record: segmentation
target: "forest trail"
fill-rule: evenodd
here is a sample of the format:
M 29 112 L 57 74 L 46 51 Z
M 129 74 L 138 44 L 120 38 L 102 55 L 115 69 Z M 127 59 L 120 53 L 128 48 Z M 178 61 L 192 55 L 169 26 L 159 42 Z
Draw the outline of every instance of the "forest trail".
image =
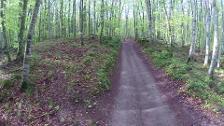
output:
M 169 105 L 165 102 L 166 97 L 161 93 L 156 85 L 155 79 L 153 77 L 146 63 L 144 63 L 142 58 L 138 55 L 138 51 L 135 47 L 135 42 L 132 40 L 126 40 L 123 44 L 121 55 L 121 65 L 120 76 L 118 80 L 119 86 L 117 97 L 116 95 L 115 98 L 114 108 L 112 112 L 111 126 L 178 126 L 184 124 L 177 124 L 181 122 L 176 118 L 176 114 L 174 110 L 170 109 Z

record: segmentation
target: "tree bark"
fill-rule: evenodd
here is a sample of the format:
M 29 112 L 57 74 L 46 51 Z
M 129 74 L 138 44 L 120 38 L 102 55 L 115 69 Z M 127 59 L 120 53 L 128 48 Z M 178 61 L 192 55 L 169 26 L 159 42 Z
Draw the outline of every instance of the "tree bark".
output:
M 80 0 L 80 32 L 81 36 L 80 37 L 81 45 L 84 45 L 83 34 L 84 34 L 83 31 L 84 28 L 83 23 L 84 19 L 83 21 L 84 16 L 83 7 L 83 0 Z
M 35 6 L 34 8 L 32 17 L 28 32 L 27 39 L 27 45 L 25 51 L 23 66 L 23 83 L 25 83 L 29 82 L 29 80 L 30 66 L 32 55 L 32 47 L 33 37 L 35 29 L 36 21 L 37 21 L 37 17 L 39 12 L 39 8 L 41 3 L 41 0 L 36 0 Z
M 93 12 L 94 10 L 93 21 L 94 24 L 93 25 L 94 29 L 93 27 L 94 31 L 93 29 L 94 35 L 95 37 L 96 35 L 96 29 L 97 25 L 96 16 L 96 0 L 94 0 L 94 5 L 93 10 L 94 8 Z
M 65 37 L 66 33 L 66 29 L 64 25 L 64 0 L 61 0 L 60 3 L 60 21 L 61 29 L 61 33 L 62 37 Z
M 193 15 L 192 24 L 192 40 L 190 48 L 187 62 L 189 63 L 193 58 L 194 54 L 195 54 L 196 42 L 196 38 L 197 30 L 196 32 L 197 24 L 196 26 L 197 22 L 196 15 L 197 4 L 197 0 L 193 0 L 192 4 L 191 2 L 192 6 L 192 17 Z
M 103 34 L 104 30 L 104 0 L 101 0 L 101 25 L 100 38 L 100 43 L 102 43 Z
M 181 29 L 181 42 L 182 40 L 181 44 L 182 48 L 185 44 L 185 38 L 184 40 L 185 36 L 185 33 L 184 30 L 185 32 L 184 28 L 185 30 L 184 25 L 184 13 L 185 15 L 184 10 L 184 1 L 182 0 L 181 1 L 182 15 Z
M 205 52 L 204 66 L 207 66 L 209 61 L 210 44 L 211 32 L 210 34 L 211 26 L 211 8 L 208 2 L 207 0 L 206 5 L 206 40 L 205 45 L 206 43 L 205 47 L 206 45 Z
M 72 29 L 74 37 L 76 38 L 76 33 L 77 29 L 76 26 L 77 28 L 76 21 L 76 0 L 73 0 L 73 9 L 72 20 L 73 22 L 72 23 L 72 27 L 73 31 Z
M 221 6 L 222 20 L 222 34 L 220 47 L 219 52 L 217 64 L 218 69 L 221 65 L 221 56 L 223 52 L 224 46 L 224 12 L 223 8 L 224 10 L 223 5 L 223 1 L 221 0 L 220 3 L 221 1 Z
M 6 23 L 5 10 L 6 4 L 6 0 L 1 0 L 1 14 L 0 14 L 2 19 L 1 26 L 2 24 L 3 38 L 5 43 L 4 46 L 4 52 L 6 55 L 8 59 L 8 62 L 11 62 L 11 57 L 9 51 L 9 45 L 7 35 Z
M 25 25 L 26 21 L 27 11 L 28 0 L 20 0 L 20 4 L 22 8 L 20 15 L 20 27 L 18 37 L 19 47 L 17 56 L 17 60 L 22 60 L 24 53 L 24 49 L 25 45 L 24 38 Z
M 88 3 L 88 34 L 90 37 L 91 33 L 91 0 L 89 0 Z
M 71 0 L 68 0 L 69 4 L 69 5 L 68 9 L 69 7 L 68 12 L 68 24 L 67 22 L 68 30 L 68 35 L 66 36 L 70 37 L 71 31 L 71 16 L 70 11 L 71 13 Z
M 152 39 L 153 35 L 153 31 L 152 22 L 153 24 L 152 19 L 152 11 L 151 0 L 145 0 L 146 5 L 147 9 L 148 19 L 148 30 L 150 39 Z
M 216 4 L 216 0 L 213 0 L 212 7 L 213 5 L 213 14 L 214 30 L 214 38 L 213 49 L 212 58 L 209 70 L 208 71 L 208 75 L 211 77 L 213 77 L 214 70 L 217 64 L 218 55 L 219 51 L 219 46 L 220 46 L 218 38 L 218 9 Z

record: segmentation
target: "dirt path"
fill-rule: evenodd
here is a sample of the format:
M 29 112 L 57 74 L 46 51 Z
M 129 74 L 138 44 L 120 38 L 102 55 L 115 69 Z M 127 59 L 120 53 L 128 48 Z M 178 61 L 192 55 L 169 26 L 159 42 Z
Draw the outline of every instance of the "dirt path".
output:
M 184 125 L 176 116 L 175 110 L 172 110 L 166 102 L 166 96 L 162 95 L 156 85 L 156 82 L 147 66 L 144 62 L 142 58 L 138 55 L 137 51 L 134 47 L 134 42 L 131 40 L 126 40 L 123 44 L 121 55 L 121 65 L 120 76 L 118 82 L 120 86 L 119 87 L 117 96 L 115 96 L 115 102 L 114 108 L 112 114 L 111 124 L 109 125 L 116 126 L 179 126 Z M 188 123 L 191 125 L 191 122 Z

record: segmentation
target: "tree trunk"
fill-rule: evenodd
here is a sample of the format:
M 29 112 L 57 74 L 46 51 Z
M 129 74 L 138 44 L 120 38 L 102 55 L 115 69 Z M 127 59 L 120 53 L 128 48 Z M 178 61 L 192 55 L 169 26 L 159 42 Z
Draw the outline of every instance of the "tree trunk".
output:
M 84 16 L 83 7 L 83 0 L 80 0 L 80 32 L 81 36 L 80 37 L 81 45 L 84 45 L 83 34 L 84 34 L 83 31 L 84 27 L 83 26 L 83 20 Z
M 5 10 L 6 4 L 6 0 L 1 0 L 1 16 L 2 20 L 1 25 L 2 25 L 3 37 L 5 44 L 4 43 L 4 48 L 5 50 L 4 51 L 8 59 L 8 62 L 11 62 L 11 57 L 9 51 L 9 45 L 7 35 L 6 23 Z
M 89 0 L 88 3 L 88 34 L 90 37 L 91 33 L 91 0 Z
M 209 76 L 212 77 L 213 77 L 214 70 L 217 64 L 218 55 L 219 51 L 219 46 L 220 46 L 218 38 L 219 37 L 218 34 L 218 9 L 216 4 L 216 0 L 213 0 L 212 7 L 213 5 L 213 14 L 214 30 L 214 38 L 213 49 L 212 58 L 210 66 L 208 73 Z
M 192 24 L 192 40 L 190 48 L 187 62 L 189 63 L 193 58 L 194 54 L 195 54 L 196 42 L 196 33 L 197 35 L 196 29 L 197 27 L 196 22 L 197 24 L 196 16 L 197 2 L 198 1 L 194 0 L 192 3 L 192 17 L 193 15 Z
M 20 27 L 18 37 L 19 47 L 17 56 L 17 60 L 22 60 L 24 53 L 24 45 L 25 47 L 24 36 L 25 26 L 26 20 L 27 10 L 28 0 L 21 0 L 20 3 L 20 4 L 22 8 L 20 15 Z
M 152 23 L 152 13 L 151 0 L 145 0 L 147 9 L 148 19 L 148 30 L 150 39 L 152 39 L 153 35 L 153 31 L 151 30 L 153 30 L 152 25 L 153 21 Z
M 181 42 L 182 40 L 181 44 L 182 48 L 185 44 L 185 38 L 184 40 L 185 36 L 185 34 L 184 30 L 185 32 L 184 27 L 184 13 L 185 15 L 184 10 L 184 2 L 185 1 L 181 0 L 182 12 L 182 16 L 181 29 Z
M 69 3 L 68 16 L 68 21 L 67 26 L 68 24 L 67 28 L 68 26 L 68 37 L 70 37 L 71 31 L 71 24 L 70 26 L 71 22 L 71 18 L 70 15 L 71 17 L 70 11 L 71 13 L 71 0 L 68 1 Z
M 64 0 L 61 0 L 60 3 L 60 21 L 61 29 L 61 33 L 62 37 L 65 37 L 66 33 L 65 27 L 64 24 Z
M 94 11 L 93 19 L 94 21 L 93 20 L 94 25 L 93 23 L 94 29 L 93 27 L 94 31 L 93 29 L 94 33 L 94 36 L 96 36 L 96 29 L 97 25 L 96 18 L 96 0 L 94 0 L 94 9 L 93 7 Z
M 104 0 L 101 0 L 101 25 L 100 38 L 100 43 L 102 43 L 102 39 L 104 30 Z
M 135 2 L 133 5 L 133 12 L 134 24 L 134 28 L 135 38 L 137 41 L 138 37 L 138 32 L 137 19 L 138 19 L 137 16 L 137 11 L 136 13 L 137 7 Z
M 218 69 L 221 65 L 221 56 L 223 52 L 224 46 L 224 12 L 223 8 L 224 10 L 223 5 L 223 1 L 221 0 L 221 5 L 222 19 L 222 34 L 220 47 L 219 52 L 217 64 Z
M 29 80 L 30 66 L 32 55 L 32 47 L 33 37 L 35 29 L 36 21 L 37 21 L 37 17 L 39 12 L 39 8 L 41 3 L 41 0 L 36 0 L 35 6 L 34 8 L 32 17 L 28 32 L 27 39 L 27 45 L 25 51 L 26 51 L 24 56 L 23 69 L 23 84 L 26 84 L 28 81 L 29 83 Z
M 205 45 L 206 43 L 205 57 L 204 62 L 204 66 L 207 66 L 209 61 L 210 44 L 211 32 L 210 34 L 211 26 L 211 11 L 209 10 L 211 10 L 210 6 L 208 2 L 206 2 L 206 41 Z
M 172 47 L 173 47 L 174 39 L 174 33 L 173 24 L 170 22 L 172 22 L 173 14 L 172 15 L 173 11 L 173 0 L 169 0 L 169 8 L 168 13 L 169 27 L 168 25 L 169 29 L 169 42 L 171 46 Z
M 48 38 L 52 38 L 52 29 L 51 22 L 52 18 L 51 9 L 51 4 L 52 4 L 51 0 L 48 0 Z
M 129 15 L 129 8 L 126 8 L 126 13 L 125 18 L 126 16 L 125 20 L 126 18 L 125 29 L 125 36 L 126 38 L 129 37 L 128 23 Z
M 76 0 L 73 0 L 73 10 L 72 19 L 73 23 L 72 24 L 73 34 L 76 39 L 76 30 L 77 32 L 76 27 L 77 27 L 76 24 Z

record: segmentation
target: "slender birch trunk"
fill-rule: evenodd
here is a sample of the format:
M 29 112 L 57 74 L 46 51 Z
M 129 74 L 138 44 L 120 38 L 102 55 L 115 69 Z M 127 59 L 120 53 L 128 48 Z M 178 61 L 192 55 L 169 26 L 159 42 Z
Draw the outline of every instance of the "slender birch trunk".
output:
M 101 0 L 101 26 L 100 37 L 100 41 L 102 44 L 102 40 L 104 29 L 104 0 Z
M 220 46 L 218 38 L 218 9 L 216 4 L 216 0 L 213 0 L 212 7 L 213 5 L 213 14 L 214 30 L 214 37 L 213 50 L 211 63 L 208 71 L 208 75 L 211 77 L 213 77 L 214 69 L 216 68 L 218 56 L 219 50 L 219 46 Z
M 76 22 L 76 0 L 73 0 L 73 8 L 72 21 L 72 31 L 75 38 L 76 38 L 77 27 Z
M 211 8 L 207 0 L 206 5 L 206 25 L 205 23 L 206 27 L 205 25 L 206 29 L 206 40 L 205 45 L 206 43 L 205 53 L 204 66 L 207 66 L 209 61 L 210 44 L 211 38 L 210 40 L 211 36 Z
M 94 0 L 94 4 L 93 7 L 94 5 L 93 9 L 94 13 L 93 18 L 93 24 L 94 22 L 93 27 L 94 31 L 93 29 L 94 35 L 95 37 L 96 35 L 96 30 L 97 32 L 96 27 L 97 27 L 96 14 L 96 0 Z
M 80 0 L 80 22 L 79 20 L 80 24 L 80 35 L 81 33 L 80 37 L 81 45 L 84 45 L 84 39 L 83 41 L 84 37 L 83 39 L 84 32 L 83 34 L 84 27 L 83 24 L 84 26 L 83 20 L 84 22 L 84 17 L 83 4 L 83 0 Z
M 197 0 L 193 0 L 192 4 L 191 2 L 192 6 L 192 17 L 193 15 L 192 24 L 192 40 L 190 48 L 187 62 L 190 62 L 192 60 L 195 53 L 196 43 L 196 39 L 197 29 L 196 31 L 197 25 L 196 26 L 197 22 L 196 15 L 197 4 Z

